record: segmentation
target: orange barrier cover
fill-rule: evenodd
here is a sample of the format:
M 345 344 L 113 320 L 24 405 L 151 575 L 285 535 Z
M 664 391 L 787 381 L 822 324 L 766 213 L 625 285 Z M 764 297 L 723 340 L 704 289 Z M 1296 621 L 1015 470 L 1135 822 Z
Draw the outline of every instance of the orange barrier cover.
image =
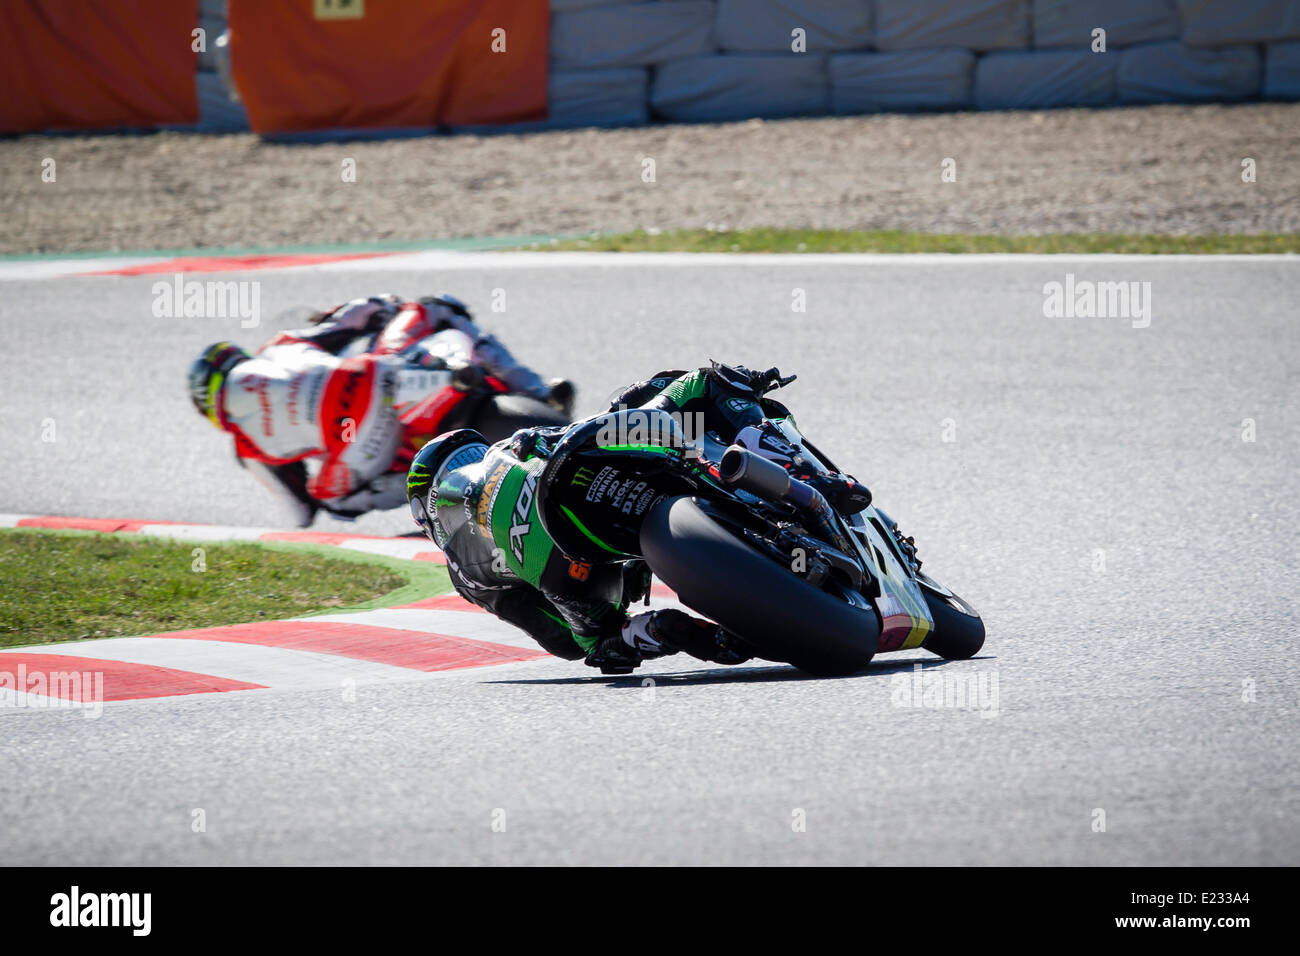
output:
M 437 125 L 501 124 L 546 117 L 549 19 L 548 0 L 234 0 L 229 1 L 231 67 L 253 131 L 267 133 L 346 128 L 431 127 Z
M 0 132 L 24 132 L 45 129 L 84 129 L 192 124 L 199 120 L 195 86 L 196 59 L 191 31 L 198 26 L 198 0 L 56 0 L 1 0 L 0 13 Z

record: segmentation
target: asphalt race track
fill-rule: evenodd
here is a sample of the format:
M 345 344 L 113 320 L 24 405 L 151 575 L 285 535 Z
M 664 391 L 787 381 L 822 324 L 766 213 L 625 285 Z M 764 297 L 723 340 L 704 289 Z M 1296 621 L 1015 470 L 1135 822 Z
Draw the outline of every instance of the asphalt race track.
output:
M 194 277 L 260 281 L 262 326 L 241 330 L 238 320 L 153 317 L 155 276 L 0 280 L 0 435 L 0 511 L 268 526 L 282 521 L 269 498 L 235 465 L 228 441 L 197 418 L 184 392 L 183 369 L 202 344 L 225 337 L 253 346 L 316 308 L 373 291 L 455 291 L 529 365 L 580 384 L 580 413 L 595 412 L 618 384 L 714 358 L 800 374 L 783 396 L 812 440 L 873 488 L 877 502 L 916 538 L 926 568 L 982 611 L 990 637 L 979 659 L 946 664 L 922 651 L 881 656 L 858 677 L 817 681 L 780 666 L 711 667 L 669 657 L 628 678 L 604 678 L 579 664 L 546 660 L 363 687 L 351 702 L 335 691 L 260 691 L 114 703 L 95 721 L 73 711 L 7 710 L 0 717 L 0 854 L 8 864 L 383 863 L 1292 864 L 1300 860 L 1297 666 L 1300 455 L 1300 261 L 1274 258 L 840 258 L 559 259 L 395 257 L 358 265 Z M 1044 317 L 1044 285 L 1077 280 L 1150 282 L 1151 320 Z M 980 707 L 904 706 L 919 661 L 926 680 L 978 678 L 991 693 Z M 362 519 L 350 531 L 404 534 L 412 528 L 404 510 Z M 505 314 L 487 312 L 493 289 L 505 290 Z M 206 833 L 191 832 L 194 809 L 206 811 Z M 807 312 L 791 311 L 795 288 L 806 292 Z

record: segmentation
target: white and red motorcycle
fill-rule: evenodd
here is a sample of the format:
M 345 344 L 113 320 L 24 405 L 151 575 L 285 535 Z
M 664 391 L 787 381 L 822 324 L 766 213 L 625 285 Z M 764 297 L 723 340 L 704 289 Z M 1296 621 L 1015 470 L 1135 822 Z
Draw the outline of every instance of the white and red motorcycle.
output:
M 368 337 L 362 337 L 343 353 L 347 355 L 366 353 L 396 356 L 404 362 L 395 377 L 394 404 L 403 427 L 402 437 L 390 471 L 404 475 L 418 450 L 439 433 L 469 427 L 482 433 L 490 443 L 502 440 L 522 428 L 567 424 L 571 419 L 573 387 L 565 380 L 552 383 L 548 401 L 517 391 L 490 370 L 481 359 L 482 344 L 465 331 L 449 327 L 427 334 L 389 325 Z

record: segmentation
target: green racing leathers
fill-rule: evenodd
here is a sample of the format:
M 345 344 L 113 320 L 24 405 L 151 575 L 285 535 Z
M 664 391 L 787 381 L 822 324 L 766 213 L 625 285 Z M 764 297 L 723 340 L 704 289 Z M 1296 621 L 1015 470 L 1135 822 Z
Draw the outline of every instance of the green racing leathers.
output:
M 650 582 L 649 569 L 640 561 L 594 565 L 570 560 L 548 535 L 537 515 L 537 489 L 549 452 L 566 428 L 526 429 L 490 448 L 480 460 L 448 472 L 434 489 L 417 456 L 408 479 L 408 492 L 426 500 L 431 535 L 443 549 L 453 585 L 461 596 L 528 633 L 550 654 L 572 660 L 601 654 L 600 647 L 630 648 L 635 659 L 682 650 L 706 660 L 737 662 L 745 657 L 721 647 L 721 630 L 677 611 L 657 611 L 629 618 L 626 607 L 646 596 Z M 626 388 L 612 399 L 611 409 L 637 407 L 701 417 L 704 428 L 726 444 L 746 425 L 758 425 L 776 403 L 732 386 L 713 369 L 665 373 Z

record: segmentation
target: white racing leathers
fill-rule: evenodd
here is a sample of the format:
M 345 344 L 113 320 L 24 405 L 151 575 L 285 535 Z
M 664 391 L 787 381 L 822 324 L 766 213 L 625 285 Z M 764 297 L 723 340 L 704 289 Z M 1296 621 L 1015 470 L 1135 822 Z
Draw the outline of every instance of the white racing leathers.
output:
M 517 362 L 495 338 L 477 328 L 462 303 L 446 295 L 411 302 L 387 295 L 354 300 L 338 308 L 317 327 L 278 334 L 250 360 L 235 367 L 226 380 L 220 413 L 223 427 L 234 435 L 237 454 L 256 478 L 289 505 L 300 525 L 311 523 L 313 499 L 334 511 L 357 512 L 398 507 L 405 503 L 405 475 L 389 471 L 402 441 L 403 426 L 398 410 L 451 385 L 451 370 L 461 363 L 479 366 L 515 391 L 546 401 L 550 388 L 536 373 Z M 442 373 L 416 363 L 408 350 L 434 335 L 450 330 L 460 332 L 465 344 L 452 351 Z M 349 359 L 335 355 L 358 337 L 368 334 L 384 314 L 391 315 L 370 352 Z M 276 468 L 310 460 L 320 462 L 319 471 L 306 477 L 305 487 L 295 491 Z M 424 420 L 424 429 L 433 429 L 437 423 Z
M 453 329 L 465 335 L 472 344 L 468 360 L 502 381 L 513 391 L 544 401 L 550 397 L 550 388 L 535 372 L 518 362 L 494 336 L 481 330 L 472 320 L 462 304 L 450 296 L 444 295 L 404 304 L 396 317 L 387 325 L 374 350 L 381 353 L 397 353 L 436 332 Z
M 227 429 L 235 434 L 237 453 L 250 464 L 281 465 L 318 457 L 322 463 L 318 472 L 307 480 L 309 496 L 339 510 L 364 510 L 400 505 L 403 495 L 400 481 L 373 482 L 390 467 L 402 435 L 393 400 L 395 378 L 402 360 L 389 356 L 364 355 L 344 360 L 305 342 L 293 341 L 266 347 L 256 357 L 232 370 L 224 392 L 223 412 Z M 266 469 L 253 469 L 264 478 Z

